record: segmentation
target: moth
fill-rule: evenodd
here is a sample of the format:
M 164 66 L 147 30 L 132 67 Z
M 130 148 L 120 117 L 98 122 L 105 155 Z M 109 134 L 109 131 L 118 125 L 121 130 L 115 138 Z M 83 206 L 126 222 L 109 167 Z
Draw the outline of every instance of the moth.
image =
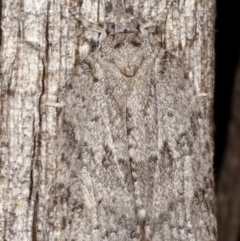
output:
M 101 41 L 97 49 L 77 64 L 65 94 L 65 106 L 63 115 L 64 129 L 63 163 L 67 163 L 66 194 L 68 214 L 65 218 L 70 235 L 69 240 L 139 240 L 143 241 L 156 240 L 210 240 L 207 229 L 212 226 L 211 221 L 212 206 L 213 200 L 211 172 L 211 142 L 206 140 L 206 133 L 201 132 L 204 120 L 194 87 L 189 78 L 181 61 L 170 53 L 151 42 L 148 31 L 135 17 L 123 10 L 116 12 L 112 20 L 107 23 L 105 29 L 96 28 L 101 34 Z M 91 26 L 86 21 L 82 20 L 86 26 Z

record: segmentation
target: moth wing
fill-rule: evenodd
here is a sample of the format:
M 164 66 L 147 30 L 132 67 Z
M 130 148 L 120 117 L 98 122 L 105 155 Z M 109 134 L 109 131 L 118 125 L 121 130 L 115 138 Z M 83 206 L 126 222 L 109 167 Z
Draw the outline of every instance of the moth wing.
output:
M 112 133 L 113 119 L 109 118 L 108 104 L 113 101 L 107 93 L 106 86 L 106 77 L 104 73 L 108 69 L 102 69 L 96 60 L 90 65 L 85 62 L 76 67 L 72 81 L 69 86 L 66 95 L 66 109 L 64 115 L 65 122 L 64 127 L 66 135 L 65 160 L 69 162 L 70 167 L 69 200 L 69 211 L 68 218 L 71 223 L 69 227 L 72 238 L 78 240 L 99 240 L 109 236 L 113 240 L 129 240 L 133 238 L 136 233 L 136 226 L 132 185 L 129 183 L 130 175 L 126 161 L 118 158 L 116 144 L 113 138 Z
M 209 230 L 202 231 L 203 227 L 213 227 L 214 222 L 208 213 L 213 213 L 211 209 L 207 204 L 211 200 L 213 206 L 214 200 L 214 196 L 212 190 L 213 180 L 209 178 L 209 172 L 212 172 L 211 155 L 209 152 L 210 138 L 202 131 L 208 129 L 208 124 L 204 119 L 199 102 L 196 96 L 196 92 L 185 71 L 183 66 L 177 58 L 166 51 L 161 51 L 155 63 L 156 89 L 157 117 L 157 145 L 158 155 L 154 177 L 152 207 L 151 212 L 152 228 L 154 231 L 154 236 L 153 240 L 164 240 L 172 234 L 171 240 L 192 240 L 209 240 Z M 199 220 L 199 215 L 203 216 L 200 223 L 194 220 Z M 193 230 L 201 230 L 201 232 L 193 233 Z

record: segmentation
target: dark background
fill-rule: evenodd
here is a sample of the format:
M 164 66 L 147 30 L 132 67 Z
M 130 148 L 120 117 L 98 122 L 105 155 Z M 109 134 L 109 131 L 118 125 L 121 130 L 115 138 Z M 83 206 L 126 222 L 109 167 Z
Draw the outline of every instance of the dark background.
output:
M 214 168 L 216 181 L 218 181 L 219 174 L 221 170 L 221 167 L 227 142 L 227 137 L 228 125 L 230 117 L 232 94 L 237 66 L 240 59 L 240 22 L 240 0 L 227 1 L 225 0 L 216 0 L 217 8 L 217 15 L 215 29 L 216 33 L 215 38 L 215 54 L 216 59 L 215 74 L 215 98 L 214 103 L 215 139 L 215 147 Z

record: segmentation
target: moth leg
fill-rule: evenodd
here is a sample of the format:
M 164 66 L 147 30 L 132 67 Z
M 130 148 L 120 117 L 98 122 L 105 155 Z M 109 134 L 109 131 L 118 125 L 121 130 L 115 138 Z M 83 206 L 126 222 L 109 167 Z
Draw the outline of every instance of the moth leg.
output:
M 146 31 L 149 32 L 148 29 L 153 28 L 155 28 L 157 24 L 157 22 L 165 22 L 170 9 L 171 9 L 171 5 L 175 3 L 175 0 L 172 0 L 168 2 L 164 10 L 161 12 L 155 17 L 149 20 L 145 23 L 142 23 L 140 29 L 142 33 L 146 33 Z
M 106 30 L 103 28 L 102 28 L 96 23 L 91 22 L 82 17 L 76 10 L 78 8 L 74 7 L 69 8 L 69 10 L 71 14 L 76 20 L 80 21 L 84 28 L 91 31 L 99 33 L 102 35 L 102 39 L 104 39 L 106 36 Z

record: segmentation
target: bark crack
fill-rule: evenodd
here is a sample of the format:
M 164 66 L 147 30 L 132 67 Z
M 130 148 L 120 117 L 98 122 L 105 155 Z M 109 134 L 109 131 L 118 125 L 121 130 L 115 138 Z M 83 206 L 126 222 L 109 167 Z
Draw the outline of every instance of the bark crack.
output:
M 37 241 L 37 221 L 38 211 L 38 207 L 39 199 L 38 192 L 36 192 L 36 196 L 34 205 L 33 214 L 32 230 L 32 241 Z

